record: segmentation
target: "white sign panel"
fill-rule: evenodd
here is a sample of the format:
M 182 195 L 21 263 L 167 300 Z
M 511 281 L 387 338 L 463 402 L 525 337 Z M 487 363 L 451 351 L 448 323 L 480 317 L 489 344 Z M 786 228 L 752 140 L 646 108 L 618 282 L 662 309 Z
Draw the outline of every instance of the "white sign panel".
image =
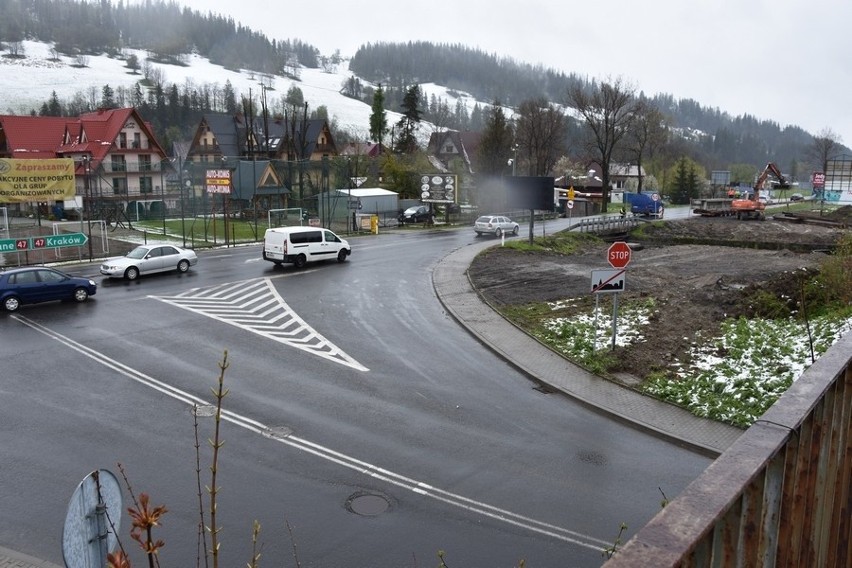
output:
M 606 270 L 593 270 L 591 273 L 591 293 L 613 293 L 623 291 L 625 287 L 626 271 L 622 269 L 610 269 Z

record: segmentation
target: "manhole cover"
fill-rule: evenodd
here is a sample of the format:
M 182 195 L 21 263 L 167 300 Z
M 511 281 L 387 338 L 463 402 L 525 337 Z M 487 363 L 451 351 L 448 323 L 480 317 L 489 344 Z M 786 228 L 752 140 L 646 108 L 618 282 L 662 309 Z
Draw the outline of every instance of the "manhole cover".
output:
M 349 511 L 362 516 L 374 516 L 382 514 L 389 508 L 389 504 L 386 498 L 380 495 L 368 493 L 356 493 L 347 500 L 346 507 Z

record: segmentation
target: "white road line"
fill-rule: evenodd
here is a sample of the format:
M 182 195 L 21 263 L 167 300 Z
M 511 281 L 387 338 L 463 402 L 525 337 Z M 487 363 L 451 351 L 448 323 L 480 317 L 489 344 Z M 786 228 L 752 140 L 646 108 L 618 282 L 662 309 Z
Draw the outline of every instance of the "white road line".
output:
M 274 434 L 275 430 L 260 422 L 245 416 L 223 409 L 222 414 L 223 419 L 240 427 L 324 460 L 388 483 L 422 496 L 536 533 L 593 550 L 601 551 L 610 546 L 610 542 L 538 520 L 437 488 L 424 482 L 391 471 L 293 435 L 282 436 Z M 15 314 L 12 318 L 102 365 L 136 382 L 173 398 L 190 406 L 212 406 L 212 403 L 149 376 L 23 316 Z
M 198 288 L 173 296 L 149 296 L 155 299 L 211 318 L 278 342 L 360 371 L 369 370 L 328 340 L 295 313 L 278 293 L 268 277 L 202 288 Z

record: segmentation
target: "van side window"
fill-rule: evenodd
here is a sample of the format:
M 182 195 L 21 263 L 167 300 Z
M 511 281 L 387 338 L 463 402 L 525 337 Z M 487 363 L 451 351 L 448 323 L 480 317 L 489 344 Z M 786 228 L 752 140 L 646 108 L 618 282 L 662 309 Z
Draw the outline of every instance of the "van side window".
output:
M 290 242 L 294 244 L 298 244 L 314 242 L 322 242 L 322 233 L 319 231 L 308 231 L 306 232 L 295 232 L 290 234 L 289 237 Z
M 328 242 L 340 242 L 339 238 L 332 232 L 330 231 L 325 231 L 325 241 Z

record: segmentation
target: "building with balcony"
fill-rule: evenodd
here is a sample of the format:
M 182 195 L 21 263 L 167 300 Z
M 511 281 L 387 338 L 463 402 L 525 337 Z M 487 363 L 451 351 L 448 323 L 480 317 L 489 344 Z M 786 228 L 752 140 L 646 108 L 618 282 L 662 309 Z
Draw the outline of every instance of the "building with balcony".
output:
M 105 208 L 125 212 L 131 207 L 134 211 L 166 208 L 179 197 L 165 194 L 165 174 L 172 168 L 165 152 L 157 141 L 150 124 L 145 121 L 134 108 L 102 109 L 74 118 L 0 115 L 0 157 L 23 159 L 70 158 L 75 162 L 76 202 L 62 204 L 67 209 L 85 209 L 93 211 Z M 38 204 L 46 210 L 56 204 Z

